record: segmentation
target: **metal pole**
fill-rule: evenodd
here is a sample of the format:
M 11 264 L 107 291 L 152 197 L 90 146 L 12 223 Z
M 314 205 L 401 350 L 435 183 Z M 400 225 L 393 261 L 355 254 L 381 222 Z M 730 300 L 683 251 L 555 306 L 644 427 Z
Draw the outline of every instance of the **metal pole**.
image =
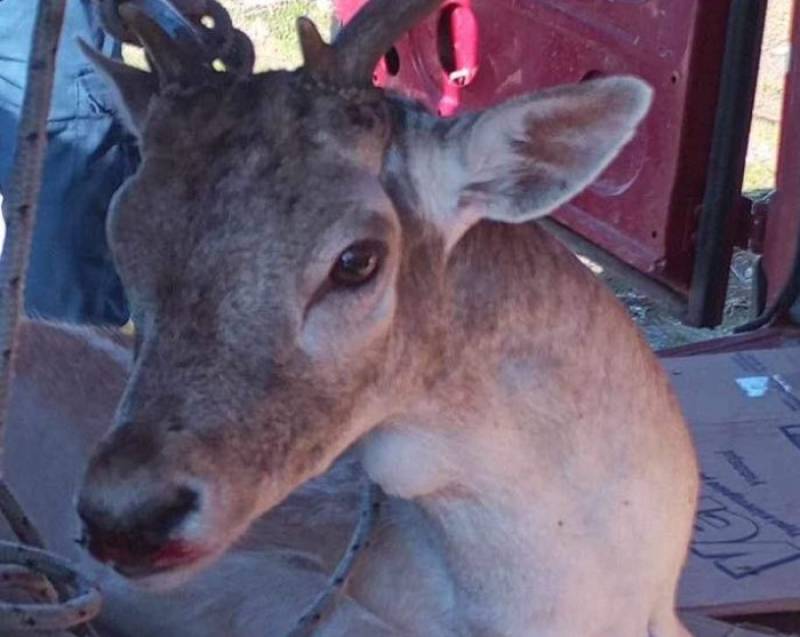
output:
M 710 327 L 717 325 L 721 319 L 725 301 L 728 274 L 739 211 L 742 183 L 767 5 L 767 0 L 733 0 L 728 24 L 719 98 L 709 162 L 709 171 L 696 242 L 695 262 L 689 298 L 688 321 L 692 325 Z

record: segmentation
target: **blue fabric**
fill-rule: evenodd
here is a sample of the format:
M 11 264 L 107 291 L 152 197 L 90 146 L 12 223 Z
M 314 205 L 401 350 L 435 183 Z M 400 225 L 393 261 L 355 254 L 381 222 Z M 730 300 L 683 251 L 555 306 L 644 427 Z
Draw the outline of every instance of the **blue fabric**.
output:
M 48 126 L 49 143 L 26 290 L 26 310 L 30 315 L 61 321 L 97 324 L 122 324 L 128 319 L 128 312 L 122 288 L 114 269 L 105 238 L 105 219 L 111 196 L 134 169 L 137 161 L 135 143 L 115 115 L 109 92 L 76 46 L 77 38 L 81 37 L 112 57 L 120 57 L 120 45 L 100 30 L 89 0 L 68 0 L 65 25 L 58 56 L 53 101 Z M 0 0 L 0 193 L 7 191 L 24 88 L 35 10 L 34 0 Z

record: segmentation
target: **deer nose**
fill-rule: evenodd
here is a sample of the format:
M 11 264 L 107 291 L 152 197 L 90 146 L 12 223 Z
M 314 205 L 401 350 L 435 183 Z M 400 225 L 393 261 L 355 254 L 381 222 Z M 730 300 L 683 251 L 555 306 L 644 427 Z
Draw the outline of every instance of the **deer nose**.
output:
M 78 505 L 78 513 L 83 525 L 83 542 L 91 554 L 100 561 L 112 565 L 123 573 L 165 565 L 172 559 L 178 559 L 185 550 L 185 542 L 180 540 L 178 531 L 190 516 L 200 509 L 200 496 L 194 489 L 184 486 L 170 491 L 169 495 L 147 499 L 134 508 L 116 512 L 105 506 L 99 505 L 86 498 L 81 498 Z

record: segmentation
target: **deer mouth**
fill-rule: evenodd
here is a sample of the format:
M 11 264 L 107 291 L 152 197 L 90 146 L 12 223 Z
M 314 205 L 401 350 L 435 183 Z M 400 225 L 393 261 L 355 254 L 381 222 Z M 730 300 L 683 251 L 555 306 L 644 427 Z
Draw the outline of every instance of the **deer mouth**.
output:
M 129 580 L 140 582 L 154 577 L 176 573 L 182 571 L 192 571 L 211 559 L 214 554 L 207 547 L 190 543 L 185 541 L 177 540 L 168 543 L 145 560 L 108 559 L 100 560 L 105 562 L 121 575 Z

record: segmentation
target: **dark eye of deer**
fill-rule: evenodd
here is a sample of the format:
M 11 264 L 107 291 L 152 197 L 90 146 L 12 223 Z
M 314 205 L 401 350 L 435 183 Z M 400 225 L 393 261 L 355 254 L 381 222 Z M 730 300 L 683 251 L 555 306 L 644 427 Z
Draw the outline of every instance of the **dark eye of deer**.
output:
M 382 245 L 377 242 L 366 241 L 354 244 L 341 253 L 333 267 L 330 276 L 332 283 L 338 286 L 349 287 L 354 287 L 365 284 L 372 279 L 379 270 L 384 254 Z

